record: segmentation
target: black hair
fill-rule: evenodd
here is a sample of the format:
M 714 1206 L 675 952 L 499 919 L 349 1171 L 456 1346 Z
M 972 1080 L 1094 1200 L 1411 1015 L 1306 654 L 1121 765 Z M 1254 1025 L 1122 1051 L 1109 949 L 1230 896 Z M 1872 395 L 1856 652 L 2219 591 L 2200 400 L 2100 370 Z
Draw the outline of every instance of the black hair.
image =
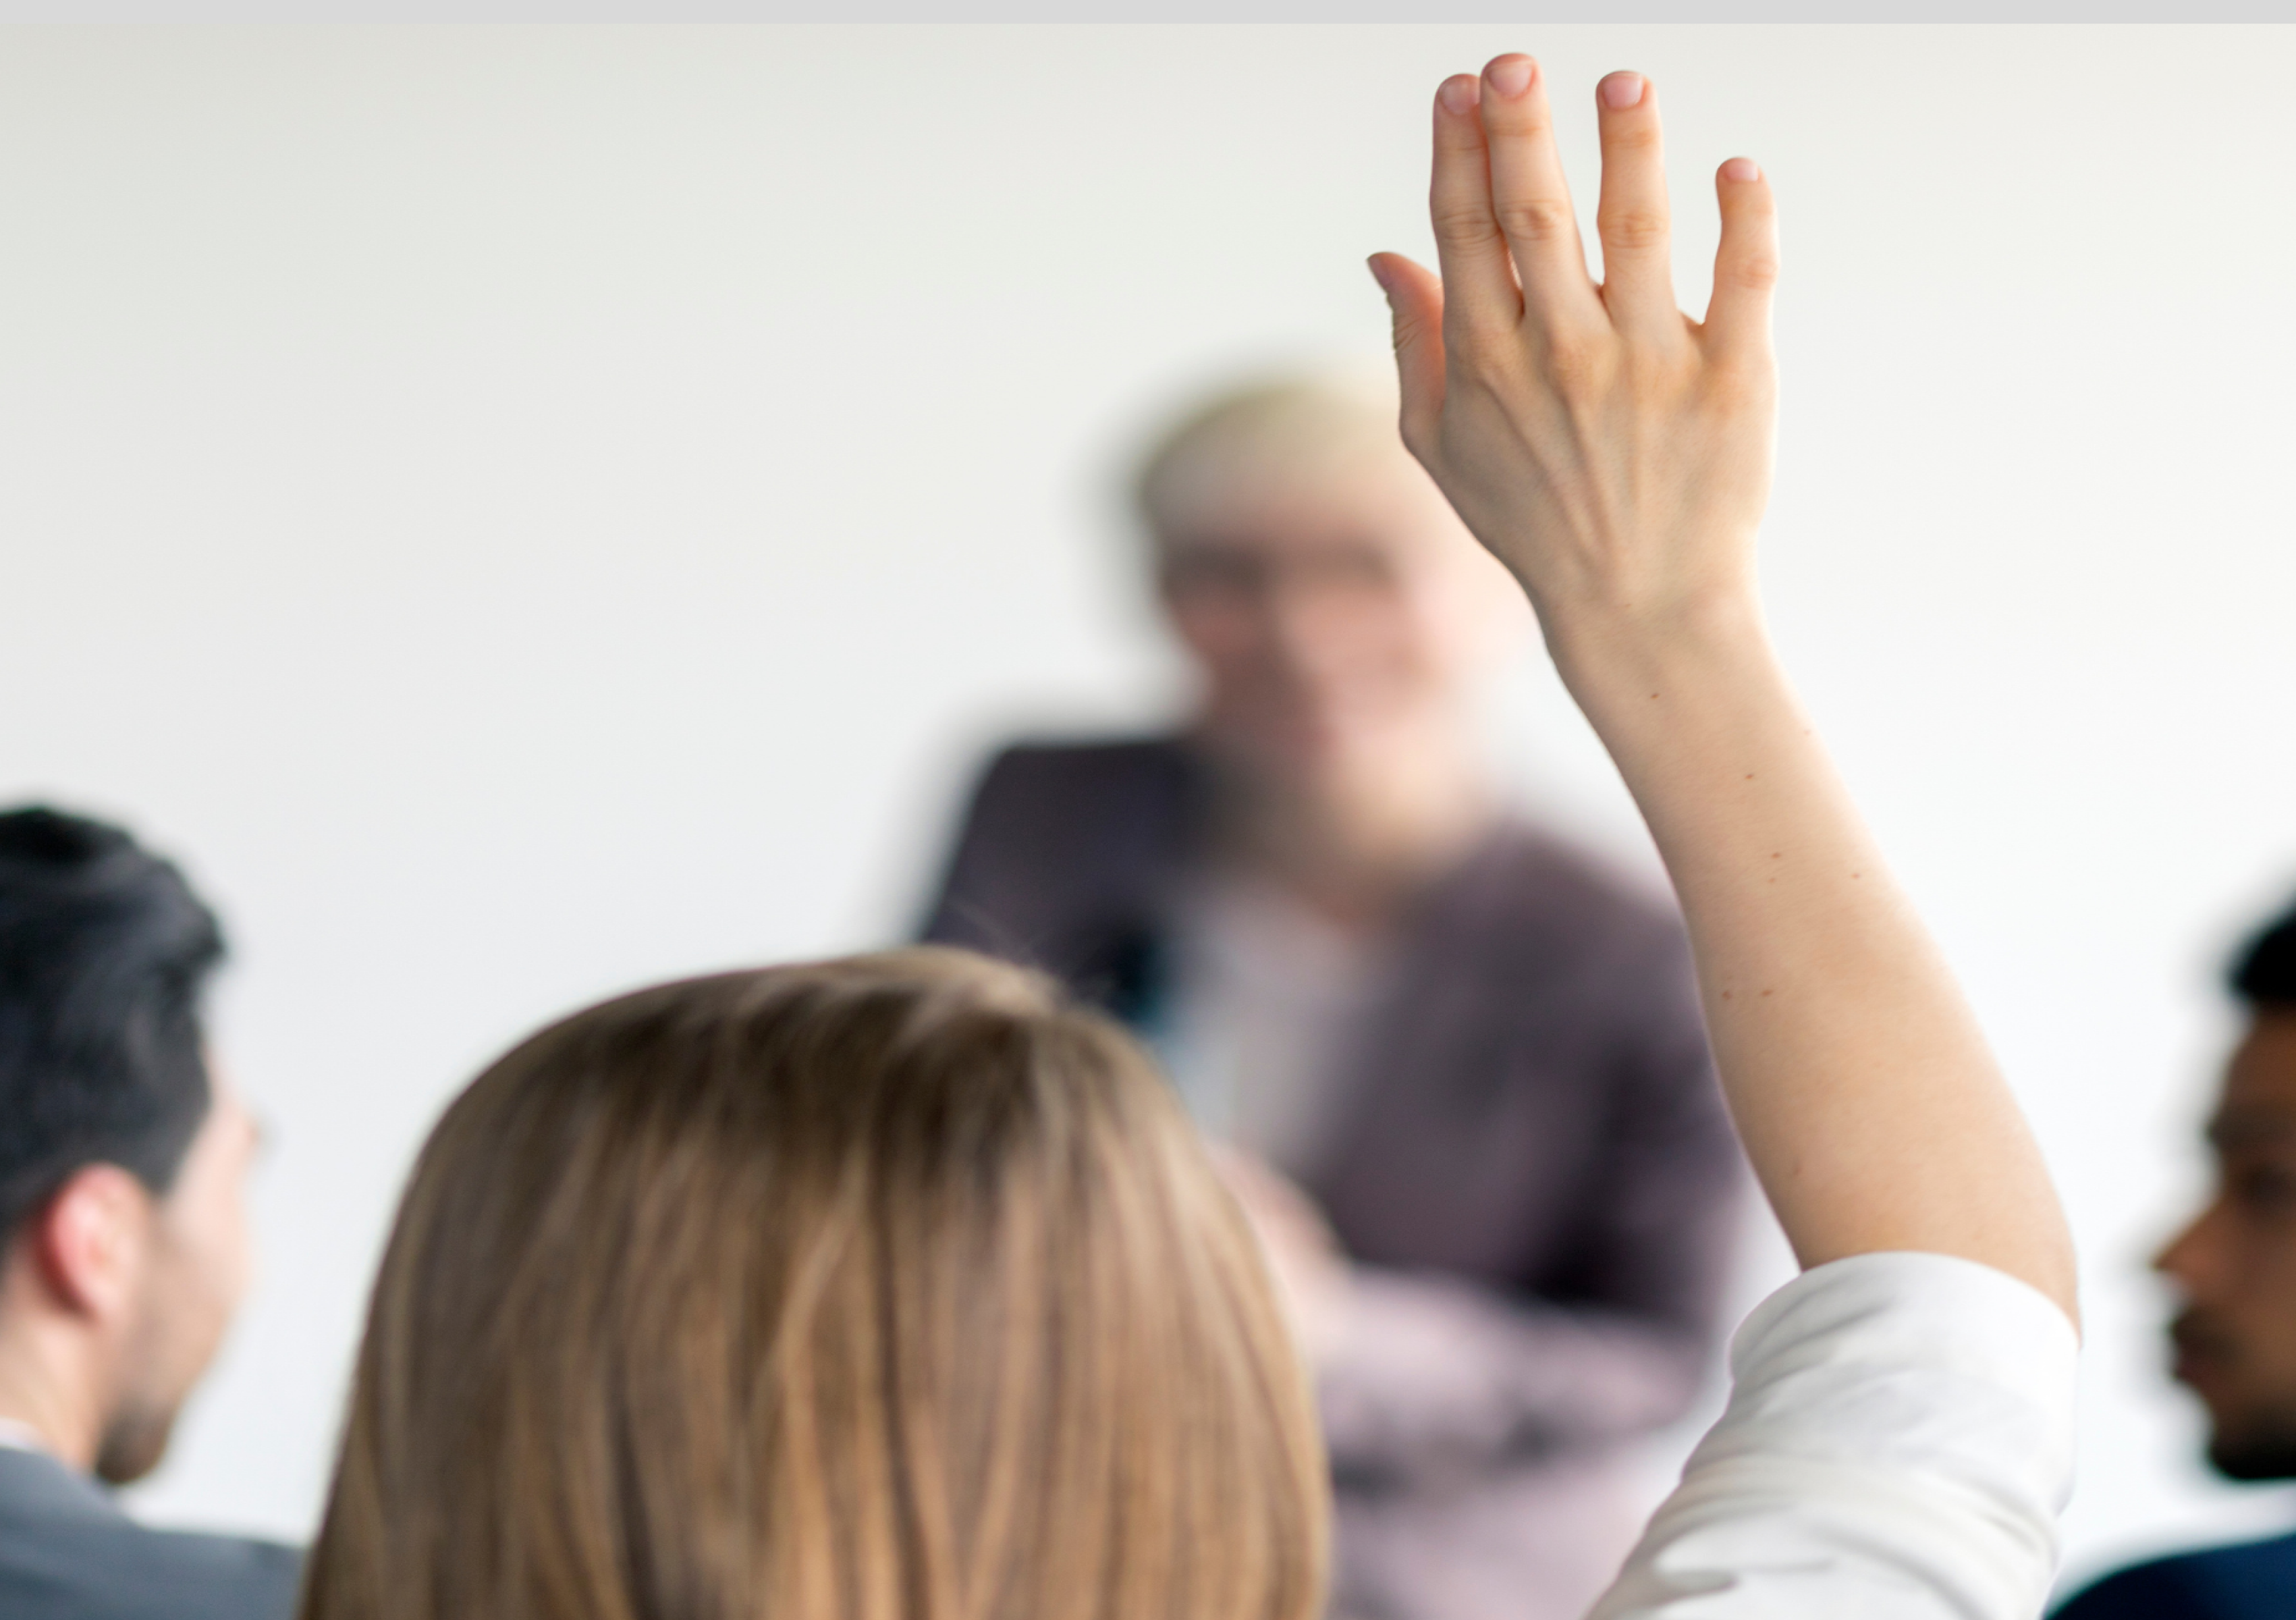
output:
M 2253 1007 L 2296 1011 L 2296 908 L 2292 908 L 2265 926 L 2240 950 L 2228 975 L 2229 984 L 2235 994 Z
M 121 828 L 40 806 L 0 812 L 0 1242 L 75 1173 L 91 1163 L 118 1164 L 159 1195 L 167 1192 L 210 1106 L 211 1092 L 200 1017 L 201 988 L 226 951 L 219 924 L 173 865 L 144 850 Z

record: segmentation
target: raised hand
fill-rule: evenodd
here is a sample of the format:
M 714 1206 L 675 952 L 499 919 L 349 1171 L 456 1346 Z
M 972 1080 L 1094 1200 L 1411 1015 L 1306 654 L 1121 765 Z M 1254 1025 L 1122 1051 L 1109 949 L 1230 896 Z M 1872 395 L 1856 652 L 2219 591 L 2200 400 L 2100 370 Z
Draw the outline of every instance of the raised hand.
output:
M 1626 629 L 1621 617 L 1660 627 L 1714 609 L 1733 611 L 1752 602 L 1752 541 L 1769 491 L 1775 388 L 1768 309 L 1777 267 L 1771 190 L 1753 162 L 1734 158 L 1717 175 L 1723 224 L 1711 303 L 1702 325 L 1680 312 L 1672 289 L 1669 214 L 1655 90 L 1640 74 L 1612 73 L 1597 88 L 1603 167 L 1597 216 L 1606 280 L 1592 281 L 1557 149 L 1546 83 L 1532 59 L 1513 54 L 1444 83 L 1436 99 L 1431 210 L 1443 277 L 1395 254 L 1372 260 L 1394 309 L 1405 440 L 1480 539 L 1525 585 L 1567 672 L 1577 636 Z
M 1373 260 L 1394 311 L 1405 440 L 1478 535 L 1530 594 L 1561 672 L 1619 766 L 1664 857 L 1689 925 L 1717 1065 L 1755 1171 L 1805 1265 L 1890 1248 L 1928 1251 L 1983 1262 L 2074 1306 L 2072 1253 L 2053 1187 L 1960 992 L 1866 831 L 1771 653 L 1755 590 L 1752 546 L 1770 484 L 1775 391 L 1767 317 L 1775 262 L 1772 198 L 1758 168 L 1734 159 L 1718 175 L 1723 225 L 1712 303 L 1702 325 L 1675 307 L 1654 90 L 1638 74 L 1615 73 L 1601 82 L 1603 284 L 1589 279 L 1536 63 L 1513 54 L 1444 84 L 1437 98 L 1431 207 L 1444 278 L 1391 254 Z

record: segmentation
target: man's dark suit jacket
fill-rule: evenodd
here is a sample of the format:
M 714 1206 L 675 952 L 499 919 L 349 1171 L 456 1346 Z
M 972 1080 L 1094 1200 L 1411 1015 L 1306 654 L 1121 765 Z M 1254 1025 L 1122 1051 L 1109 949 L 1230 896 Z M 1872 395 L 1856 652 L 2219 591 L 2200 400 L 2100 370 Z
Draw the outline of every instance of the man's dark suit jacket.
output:
M 1703 1373 L 1734 1232 L 1741 1161 L 1713 1077 L 1679 920 L 1554 840 L 1514 823 L 1496 829 L 1411 912 L 1374 1013 L 1349 1041 L 1336 1148 L 1300 1175 L 1377 1300 L 1407 1298 L 1414 1344 L 1440 1343 L 1439 1357 L 1369 1352 L 1357 1369 L 1343 1350 L 1324 1377 L 1324 1418 L 1343 1497 L 1519 1468 L 1663 1424 L 1689 1402 Z M 1154 1027 L 1171 907 L 1201 848 L 1204 780 L 1184 742 L 1159 740 L 1012 748 L 994 760 L 976 792 L 924 936 L 1040 966 L 1137 1026 Z
M 8 1620 L 288 1620 L 294 1608 L 299 1577 L 299 1557 L 289 1548 L 267 1542 L 150 1529 L 126 1517 L 95 1484 L 43 1453 L 0 1447 L 0 1616 Z
M 2296 1612 L 2296 1534 L 2262 1541 L 2207 1549 L 2170 1556 L 2120 1570 L 2096 1582 L 2054 1612 L 2054 1620 L 2282 1620 Z

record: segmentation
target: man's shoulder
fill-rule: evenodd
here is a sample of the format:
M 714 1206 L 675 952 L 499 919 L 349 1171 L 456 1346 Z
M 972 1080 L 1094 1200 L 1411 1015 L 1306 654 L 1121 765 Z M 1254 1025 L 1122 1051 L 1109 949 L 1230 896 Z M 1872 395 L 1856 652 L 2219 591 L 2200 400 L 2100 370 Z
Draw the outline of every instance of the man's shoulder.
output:
M 1592 971 L 1611 966 L 1641 970 L 1677 958 L 1686 963 L 1686 939 L 1677 910 L 1657 884 L 1640 882 L 1624 869 L 1530 821 L 1513 817 L 1505 820 L 1448 886 L 1447 909 L 1480 923 L 1479 931 L 1517 942 L 1521 948 L 1541 956 L 1557 950 Z
M 283 1582 L 291 1584 L 299 1577 L 303 1558 L 299 1550 L 283 1543 L 262 1538 L 184 1530 L 161 1529 L 129 1521 L 122 1546 L 156 1568 L 182 1573 L 186 1575 L 211 1575 L 219 1579 L 243 1583 L 248 1590 L 266 1590 Z
M 2296 1534 L 2255 1542 L 2200 1550 L 2164 1557 L 2119 1570 L 2089 1585 L 2055 1612 L 2054 1620 L 2255 1620 L 2296 1613 Z
M 0 1612 L 13 1620 L 289 1620 L 295 1605 L 301 1569 L 300 1554 L 285 1545 L 259 1540 L 152 1528 L 124 1519 L 113 1525 L 75 1525 L 67 1532 L 20 1542 L 11 1527 L 0 1524 Z
M 959 842 L 957 878 L 965 888 L 1032 892 L 1050 884 L 1063 893 L 1080 882 L 1086 886 L 1160 870 L 1177 858 L 1188 835 L 1199 769 L 1193 754 L 1178 737 L 1131 737 L 1076 741 L 1026 741 L 1007 745 L 991 758 L 978 780 Z
M 1196 766 L 1185 744 L 1172 736 L 1023 742 L 1004 747 L 991 758 L 977 781 L 938 893 L 921 933 L 926 940 L 970 947 L 1044 966 L 1075 983 L 1108 973 L 1106 957 L 1123 944 L 1111 934 L 1135 929 L 1168 887 L 1188 844 L 1194 813 Z
M 94 1486 L 45 1460 L 9 1458 L 14 1466 L 0 1482 L 0 1613 L 16 1620 L 285 1620 L 292 1610 L 300 1573 L 300 1555 L 284 1545 L 255 1539 L 151 1528 L 119 1513 Z
M 1193 759 L 1183 738 L 1170 735 L 1128 735 L 1111 737 L 1019 740 L 994 752 L 982 776 L 980 796 L 1037 803 L 1049 797 L 1066 802 L 1120 801 L 1143 792 L 1168 792 L 1185 785 L 1196 774 Z

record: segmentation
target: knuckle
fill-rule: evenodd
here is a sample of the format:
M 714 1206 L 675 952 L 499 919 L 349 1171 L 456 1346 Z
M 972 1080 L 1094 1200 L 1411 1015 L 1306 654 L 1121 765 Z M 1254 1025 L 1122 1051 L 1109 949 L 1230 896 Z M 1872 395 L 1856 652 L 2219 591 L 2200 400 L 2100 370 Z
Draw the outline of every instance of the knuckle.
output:
M 1734 365 L 1726 364 L 1709 367 L 1705 381 L 1706 395 L 1710 404 L 1726 415 L 1767 405 L 1775 393 L 1775 382 L 1770 367 L 1764 362 Z
M 1657 247 L 1666 242 L 1670 223 L 1665 209 L 1642 205 L 1620 205 L 1600 211 L 1597 229 L 1605 246 L 1636 251 Z
M 1551 119 L 1544 112 L 1536 98 L 1529 102 L 1508 102 L 1503 99 L 1486 97 L 1481 103 L 1485 127 L 1489 136 L 1501 138 L 1527 139 L 1548 136 L 1552 133 Z
M 1502 228 L 1510 238 L 1541 244 L 1567 241 L 1576 227 L 1572 211 L 1568 203 L 1554 198 L 1522 198 L 1509 200 L 1501 206 L 1498 218 Z
M 1695 381 L 1695 350 L 1688 343 L 1659 342 L 1629 344 L 1621 366 L 1633 391 L 1638 397 L 1653 399 L 1677 398 Z
M 1767 253 L 1754 253 L 1734 259 L 1726 267 L 1724 274 L 1730 284 L 1742 290 L 1756 292 L 1768 292 L 1774 289 L 1779 278 L 1779 265 L 1775 255 Z
M 1431 208 L 1431 223 L 1437 240 L 1445 245 L 1454 247 L 1478 245 L 1488 241 L 1494 230 L 1493 221 L 1486 210 L 1470 203 L 1450 203 L 1438 202 Z
M 1472 369 L 1489 363 L 1495 349 L 1505 344 L 1513 324 L 1506 309 L 1485 300 L 1463 297 L 1448 300 L 1443 311 L 1441 328 L 1447 364 L 1454 359 Z
M 1551 385 L 1559 392 L 1568 395 L 1585 391 L 1597 381 L 1604 368 L 1605 358 L 1602 346 L 1575 333 L 1562 333 L 1551 336 L 1544 347 L 1540 367 Z

